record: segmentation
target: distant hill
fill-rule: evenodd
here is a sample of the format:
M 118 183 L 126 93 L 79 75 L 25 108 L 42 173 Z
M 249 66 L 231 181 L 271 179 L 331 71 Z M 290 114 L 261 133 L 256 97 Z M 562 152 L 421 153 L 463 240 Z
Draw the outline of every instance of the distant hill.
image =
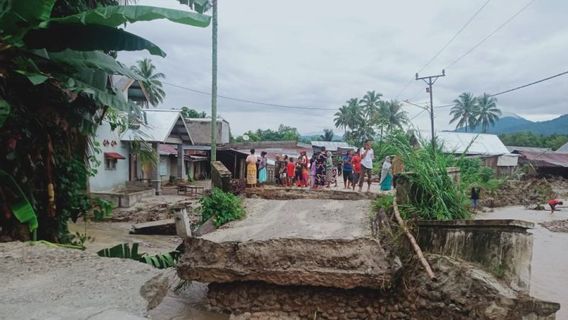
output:
M 568 134 L 568 114 L 559 117 L 548 121 L 533 122 L 515 114 L 504 114 L 504 116 L 498 120 L 494 126 L 488 129 L 488 133 L 499 134 L 505 133 L 528 132 L 545 135 L 560 134 Z M 481 128 L 477 128 L 474 132 L 481 132 Z M 463 128 L 455 131 L 464 132 Z

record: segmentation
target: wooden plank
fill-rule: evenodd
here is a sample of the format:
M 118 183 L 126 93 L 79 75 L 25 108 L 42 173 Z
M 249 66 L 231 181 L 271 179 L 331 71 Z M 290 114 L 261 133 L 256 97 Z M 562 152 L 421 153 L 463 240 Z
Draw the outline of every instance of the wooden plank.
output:
M 144 234 L 165 235 L 176 235 L 175 223 L 175 219 L 164 219 L 166 220 L 151 221 L 132 225 L 130 233 L 135 234 Z

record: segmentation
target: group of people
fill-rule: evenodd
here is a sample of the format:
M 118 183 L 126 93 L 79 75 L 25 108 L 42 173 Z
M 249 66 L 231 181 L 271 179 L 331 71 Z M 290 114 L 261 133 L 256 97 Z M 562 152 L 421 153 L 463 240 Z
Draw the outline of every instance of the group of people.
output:
M 343 188 L 356 190 L 357 185 L 360 192 L 367 181 L 367 193 L 371 189 L 374 154 L 370 140 L 366 140 L 361 151 L 361 148 L 355 151 L 349 150 L 343 154 L 336 157 L 324 147 L 309 158 L 304 150 L 298 157 L 276 156 L 274 168 L 274 180 L 277 185 L 286 186 L 309 187 L 313 189 L 328 188 L 332 186 L 338 187 L 338 177 L 343 176 Z M 261 152 L 260 158 L 255 155 L 255 150 L 251 149 L 246 161 L 247 165 L 247 186 L 254 187 L 261 185 L 267 181 L 267 163 L 266 152 Z M 393 182 L 393 165 L 391 157 L 386 156 L 381 168 L 380 182 L 381 190 L 391 190 Z

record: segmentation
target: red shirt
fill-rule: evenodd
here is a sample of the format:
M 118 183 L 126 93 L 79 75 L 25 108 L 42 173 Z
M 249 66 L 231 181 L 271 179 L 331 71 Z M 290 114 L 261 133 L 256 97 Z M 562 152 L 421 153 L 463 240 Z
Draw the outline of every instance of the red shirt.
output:
M 559 204 L 560 202 L 559 200 L 554 199 L 552 200 L 551 200 L 547 203 L 551 206 L 555 206 Z
M 354 155 L 352 158 L 352 163 L 354 172 L 359 173 L 361 172 L 361 159 L 359 155 Z
M 294 177 L 295 175 L 295 165 L 294 163 L 290 161 L 287 165 L 287 173 L 288 177 Z

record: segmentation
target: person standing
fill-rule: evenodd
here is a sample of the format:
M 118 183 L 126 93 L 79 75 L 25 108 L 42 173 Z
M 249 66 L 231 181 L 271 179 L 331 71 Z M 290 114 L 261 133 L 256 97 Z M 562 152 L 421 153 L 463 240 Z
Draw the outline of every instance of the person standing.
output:
M 316 154 L 313 154 L 311 158 L 309 164 L 310 162 L 309 172 L 310 170 L 310 187 L 313 188 L 314 188 L 316 180 Z
M 264 150 L 263 152 L 262 150 L 258 168 L 259 172 L 259 177 L 258 179 L 259 185 L 263 185 L 267 180 L 267 160 L 266 156 L 267 154 Z
M 471 201 L 471 205 L 473 210 L 476 211 L 478 207 L 480 196 L 480 188 L 477 186 L 473 186 L 471 189 L 471 193 L 470 197 Z
M 352 187 L 354 191 L 359 181 L 361 173 L 361 164 L 360 149 L 357 149 L 354 155 L 352 156 L 351 160 L 353 169 L 352 178 Z
M 252 187 L 252 188 L 256 187 L 257 183 L 257 157 L 255 154 L 255 149 L 251 149 L 250 151 L 250 155 L 246 158 L 247 168 L 247 187 Z
M 374 152 L 371 145 L 371 140 L 366 140 L 364 144 L 364 150 L 361 156 L 361 160 L 362 170 L 361 175 L 359 181 L 359 191 L 361 193 L 364 182 L 366 175 L 368 178 L 368 185 L 367 192 L 369 192 L 371 186 L 372 172 L 374 156 Z
M 353 169 L 352 164 L 352 159 L 351 150 L 348 150 L 346 154 L 343 156 L 342 163 L 342 171 L 344 184 L 344 188 L 347 189 L 351 187 L 352 177 L 352 173 Z
M 276 185 L 280 185 L 281 183 L 281 178 L 280 180 L 281 174 L 282 162 L 280 156 L 281 155 L 277 155 L 275 161 L 274 176 Z
M 392 167 L 391 160 L 389 156 L 386 156 L 381 169 L 380 186 L 381 191 L 387 191 L 391 190 L 392 184 Z
M 294 158 L 290 157 L 288 162 L 287 165 L 287 186 L 289 187 L 293 185 L 293 181 L 295 174 L 295 167 Z
M 317 188 L 324 187 L 326 183 L 326 169 L 327 155 L 324 146 L 321 151 L 319 153 L 316 159 L 316 179 L 315 188 Z
M 332 155 L 331 151 L 327 151 L 326 156 L 325 168 L 326 172 L 326 180 L 327 188 L 330 188 L 331 184 L 336 183 L 334 175 L 333 155 Z

